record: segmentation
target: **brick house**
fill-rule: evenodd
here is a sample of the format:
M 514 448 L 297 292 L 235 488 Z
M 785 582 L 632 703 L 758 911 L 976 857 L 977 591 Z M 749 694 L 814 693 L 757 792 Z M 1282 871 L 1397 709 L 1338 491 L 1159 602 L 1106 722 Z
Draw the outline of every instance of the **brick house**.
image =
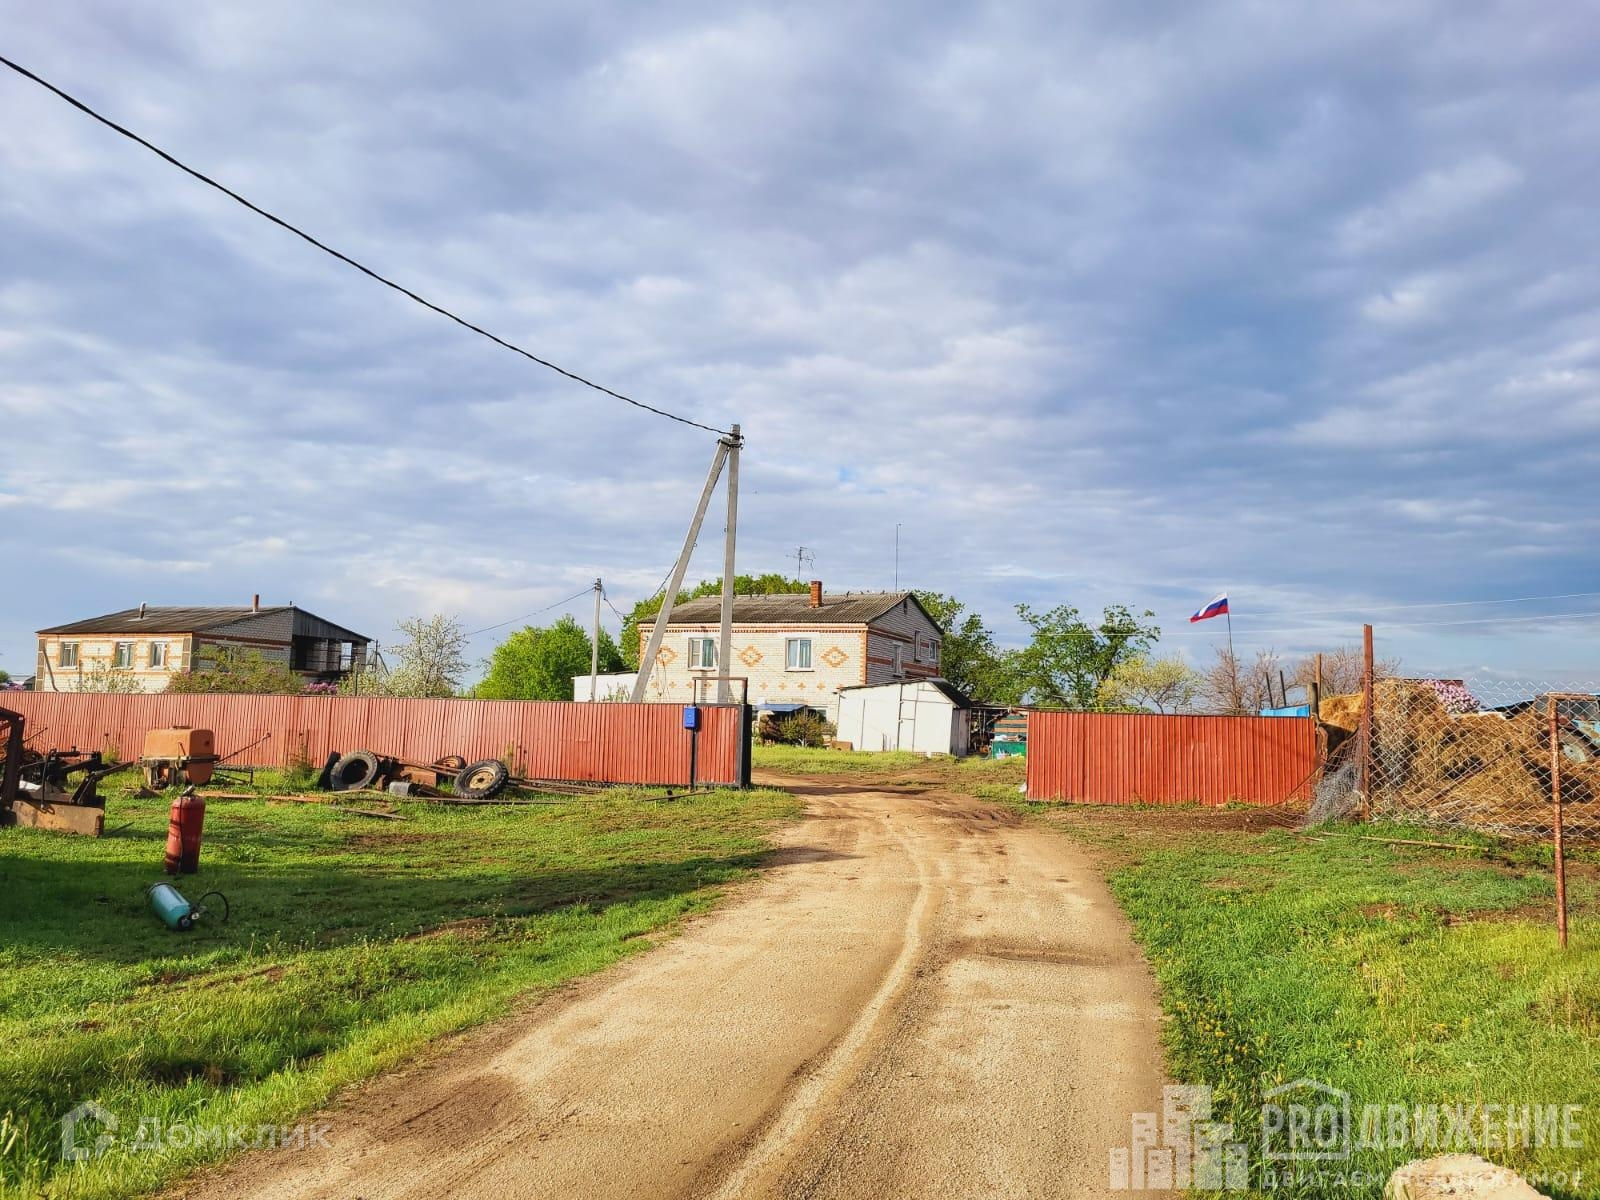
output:
M 289 666 L 311 682 L 335 682 L 364 665 L 370 639 L 327 621 L 294 605 L 261 607 L 258 595 L 248 607 L 171 607 L 146 605 L 37 631 L 36 691 L 78 691 L 89 673 L 108 669 L 127 673 L 145 691 L 162 691 L 174 673 L 205 667 L 221 648 L 260 652 L 265 659 Z
M 911 592 L 823 593 L 821 582 L 813 581 L 809 593 L 734 597 L 731 676 L 748 679 L 748 696 L 751 704 L 803 704 L 836 719 L 840 688 L 939 677 L 943 632 Z M 707 596 L 675 607 L 647 691 L 648 700 L 688 703 L 697 697 L 697 680 L 716 678 L 721 597 Z M 715 692 L 709 683 L 698 684 L 698 699 L 706 700 Z M 640 629 L 641 655 L 650 632 L 648 623 Z

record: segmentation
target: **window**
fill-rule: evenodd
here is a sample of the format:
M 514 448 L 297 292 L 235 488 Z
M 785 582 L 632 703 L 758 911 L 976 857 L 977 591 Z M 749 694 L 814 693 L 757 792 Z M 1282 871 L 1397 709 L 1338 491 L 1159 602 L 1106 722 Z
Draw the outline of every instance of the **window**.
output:
M 932 664 L 938 664 L 939 660 L 940 643 L 930 638 L 927 645 L 928 655 L 927 661 Z
M 786 642 L 786 669 L 792 671 L 808 671 L 813 669 L 812 656 L 812 640 L 808 638 L 788 638 Z
M 116 642 L 112 667 L 119 669 L 131 669 L 133 662 L 133 642 Z
M 59 665 L 64 668 L 74 668 L 78 666 L 79 660 L 79 642 L 61 642 L 59 648 Z
M 905 667 L 905 647 L 903 643 L 896 643 L 895 647 L 893 672 L 896 677 L 902 677 L 906 674 Z
M 697 637 L 688 639 L 688 648 L 689 668 L 697 670 L 712 670 L 716 668 L 716 640 L 709 637 Z
M 158 641 L 150 643 L 150 653 L 149 664 L 151 668 L 162 668 L 167 665 L 168 643 Z

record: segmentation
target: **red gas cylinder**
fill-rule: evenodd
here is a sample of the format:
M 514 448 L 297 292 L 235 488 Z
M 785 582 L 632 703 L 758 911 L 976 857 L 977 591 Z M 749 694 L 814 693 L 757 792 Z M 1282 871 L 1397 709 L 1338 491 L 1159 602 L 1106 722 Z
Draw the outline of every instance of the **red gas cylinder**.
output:
M 164 865 L 165 872 L 170 875 L 196 873 L 198 868 L 205 808 L 204 802 L 190 791 L 186 791 L 174 800 L 169 813 L 169 830 Z

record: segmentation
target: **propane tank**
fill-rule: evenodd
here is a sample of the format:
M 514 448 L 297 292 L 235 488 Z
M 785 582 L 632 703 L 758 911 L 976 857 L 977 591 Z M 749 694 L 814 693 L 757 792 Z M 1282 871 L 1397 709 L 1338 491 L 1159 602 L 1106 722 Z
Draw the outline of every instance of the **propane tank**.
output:
M 152 906 L 167 926 L 178 931 L 189 931 L 193 927 L 196 910 L 171 884 L 157 883 L 150 886 L 147 890 Z
M 204 802 L 189 788 L 174 800 L 169 813 L 169 830 L 164 863 L 166 874 L 195 874 L 198 870 L 205 808 Z

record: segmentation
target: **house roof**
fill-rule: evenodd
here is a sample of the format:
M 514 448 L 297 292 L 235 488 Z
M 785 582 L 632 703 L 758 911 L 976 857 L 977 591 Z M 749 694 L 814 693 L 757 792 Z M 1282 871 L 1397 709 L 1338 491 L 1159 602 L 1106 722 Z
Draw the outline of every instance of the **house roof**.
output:
M 919 679 L 908 679 L 874 684 L 852 685 L 840 688 L 840 692 L 924 685 L 933 687 L 953 703 L 955 707 L 961 709 L 969 709 L 975 707 L 975 702 L 951 682 L 941 677 L 928 677 Z
M 889 612 L 905 599 L 922 608 L 911 591 L 824 593 L 821 607 L 812 607 L 808 593 L 734 596 L 733 623 L 749 625 L 801 625 L 867 624 Z M 695 599 L 673 607 L 670 625 L 716 623 L 720 618 L 721 596 L 713 595 Z
M 103 634 L 140 633 L 163 634 L 204 632 L 255 618 L 292 614 L 310 618 L 316 623 L 343 636 L 342 640 L 369 641 L 366 637 L 327 622 L 294 606 L 248 606 L 202 607 L 180 606 L 146 606 L 142 617 L 137 607 L 39 630 L 38 634 Z

